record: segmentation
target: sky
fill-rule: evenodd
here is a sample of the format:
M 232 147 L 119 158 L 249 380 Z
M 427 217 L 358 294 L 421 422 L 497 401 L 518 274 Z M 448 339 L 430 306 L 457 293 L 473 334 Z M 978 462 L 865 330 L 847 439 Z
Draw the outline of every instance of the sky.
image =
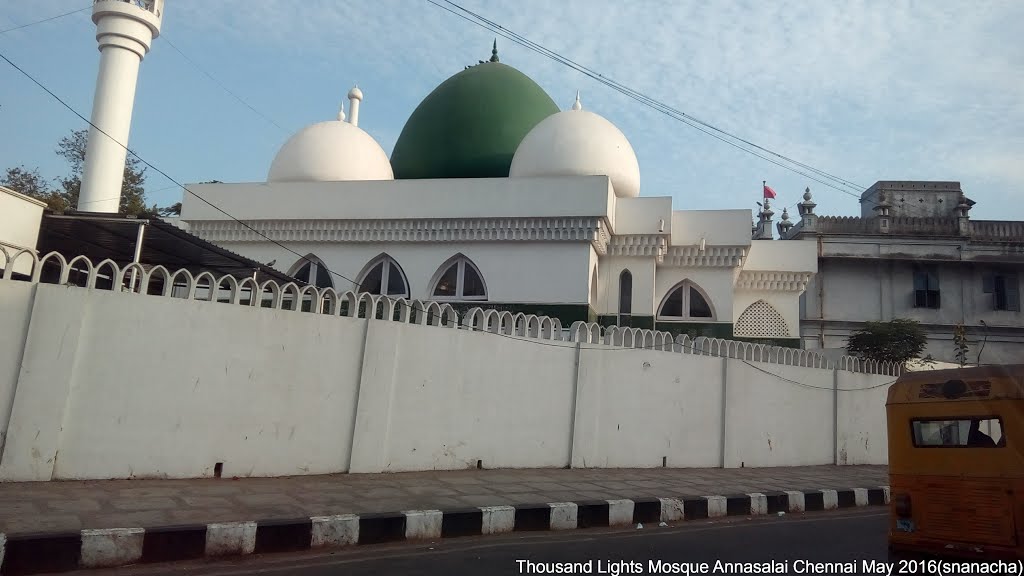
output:
M 457 4 L 629 88 L 755 144 L 853 184 L 848 187 L 797 166 L 799 174 L 738 149 L 640 103 L 579 72 L 500 37 L 499 57 L 535 80 L 565 110 L 579 89 L 584 107 L 609 119 L 625 133 L 639 158 L 642 196 L 673 196 L 675 209 L 756 208 L 763 179 L 779 194 L 776 207 L 793 206 L 810 186 L 820 214 L 859 215 L 858 192 L 879 180 L 954 180 L 977 202 L 972 218 L 1024 220 L 1024 43 L 1020 40 L 1024 3 L 1017 0 L 959 1 L 849 0 L 842 2 L 679 1 L 521 0 L 514 2 L 463 0 Z M 141 66 L 129 146 L 145 160 L 180 182 L 264 182 L 273 157 L 288 137 L 310 123 L 333 119 L 353 83 L 364 92 L 359 124 L 390 154 L 407 118 L 422 99 L 448 77 L 489 56 L 494 33 L 423 0 L 217 0 L 167 0 L 161 36 Z M 0 51 L 86 117 L 90 116 L 99 57 L 88 9 L 74 15 L 0 34 Z M 0 169 L 23 164 L 55 179 L 68 171 L 53 149 L 62 136 L 87 125 L 10 66 L 0 60 Z M 7 0 L 0 4 L 0 31 L 92 5 L 89 0 Z M 180 201 L 183 191 L 164 176 L 148 170 L 147 197 L 162 206 Z

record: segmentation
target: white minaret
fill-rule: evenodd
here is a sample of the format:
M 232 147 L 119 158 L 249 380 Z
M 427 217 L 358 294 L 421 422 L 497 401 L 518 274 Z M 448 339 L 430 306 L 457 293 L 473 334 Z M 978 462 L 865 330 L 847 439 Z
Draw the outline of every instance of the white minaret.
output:
M 92 18 L 97 28 L 97 41 L 101 55 L 91 119 L 92 124 L 103 132 L 90 127 L 80 194 L 77 207 L 80 212 L 118 213 L 128 141 L 140 62 L 149 51 L 152 40 L 159 35 L 163 12 L 164 0 L 94 0 Z
M 359 88 L 356 86 L 349 91 L 348 95 L 349 101 L 350 99 L 349 122 L 354 126 L 358 126 L 359 112 L 359 107 L 360 103 L 363 98 L 363 94 Z

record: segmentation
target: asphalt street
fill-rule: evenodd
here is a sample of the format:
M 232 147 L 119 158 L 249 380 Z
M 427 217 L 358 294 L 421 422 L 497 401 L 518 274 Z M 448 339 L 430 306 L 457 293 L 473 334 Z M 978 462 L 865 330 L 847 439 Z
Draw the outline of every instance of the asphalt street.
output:
M 739 574 L 752 563 L 776 562 L 774 574 L 870 574 L 863 562 L 887 562 L 885 509 L 864 509 L 852 511 L 691 522 L 674 527 L 645 526 L 641 529 L 601 529 L 534 533 L 362 547 L 326 552 L 257 556 L 221 562 L 210 561 L 75 572 L 97 576 L 243 576 L 307 576 L 392 574 L 413 575 L 502 575 L 537 574 L 557 563 L 580 563 L 593 574 L 685 574 L 688 565 L 692 574 L 699 573 L 700 563 L 707 563 L 707 574 Z M 738 563 L 715 572 L 717 561 Z M 855 563 L 855 571 L 845 571 L 846 563 Z M 808 563 L 828 563 L 824 567 Z

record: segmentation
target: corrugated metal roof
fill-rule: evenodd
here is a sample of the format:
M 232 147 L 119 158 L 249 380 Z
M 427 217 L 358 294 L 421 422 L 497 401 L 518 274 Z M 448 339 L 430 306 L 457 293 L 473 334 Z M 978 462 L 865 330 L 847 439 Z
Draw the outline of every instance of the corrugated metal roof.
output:
M 43 215 L 37 249 L 40 254 L 57 252 L 68 258 L 83 255 L 95 263 L 109 258 L 121 267 L 133 262 L 139 226 L 145 226 L 140 263 L 150 266 L 162 265 L 172 272 L 185 268 L 195 275 L 207 270 L 217 276 L 230 275 L 240 279 L 253 277 L 254 272 L 258 272 L 257 281 L 272 279 L 280 283 L 294 282 L 300 286 L 304 283 L 253 260 L 225 249 L 159 219 L 140 219 L 122 215 L 77 213 L 63 215 L 48 213 Z

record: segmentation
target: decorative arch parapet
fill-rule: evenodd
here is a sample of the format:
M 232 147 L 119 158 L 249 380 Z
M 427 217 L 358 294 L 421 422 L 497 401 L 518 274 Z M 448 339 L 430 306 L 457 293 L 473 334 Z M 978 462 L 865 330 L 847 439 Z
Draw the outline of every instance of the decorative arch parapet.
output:
M 11 251 L 0 245 L 0 265 L 4 266 L 0 281 L 45 284 L 68 284 L 73 269 L 85 276 L 77 280 L 85 290 L 108 290 L 100 287 L 101 276 L 113 279 L 112 288 L 125 286 L 135 274 L 136 292 L 141 296 L 205 301 L 204 305 L 230 305 L 296 311 L 370 321 L 386 321 L 480 332 L 519 339 L 551 341 L 567 347 L 625 348 L 726 358 L 751 363 L 773 364 L 897 377 L 902 371 L 902 365 L 843 356 L 831 361 L 819 352 L 707 337 L 674 336 L 669 332 L 614 326 L 603 328 L 598 324 L 578 321 L 566 329 L 558 318 L 495 310 L 479 306 L 466 311 L 461 319 L 451 303 L 384 296 L 362 292 L 289 283 L 282 285 L 270 279 L 260 283 L 251 278 L 240 279 L 229 275 L 218 277 L 208 271 L 194 275 L 185 269 L 171 271 L 159 265 L 148 269 L 138 263 L 121 267 L 108 259 L 97 264 L 84 256 L 67 259 L 57 252 L 41 256 L 28 250 Z M 13 263 L 29 261 L 28 274 L 13 276 Z M 44 276 L 41 270 L 48 265 L 54 269 Z

